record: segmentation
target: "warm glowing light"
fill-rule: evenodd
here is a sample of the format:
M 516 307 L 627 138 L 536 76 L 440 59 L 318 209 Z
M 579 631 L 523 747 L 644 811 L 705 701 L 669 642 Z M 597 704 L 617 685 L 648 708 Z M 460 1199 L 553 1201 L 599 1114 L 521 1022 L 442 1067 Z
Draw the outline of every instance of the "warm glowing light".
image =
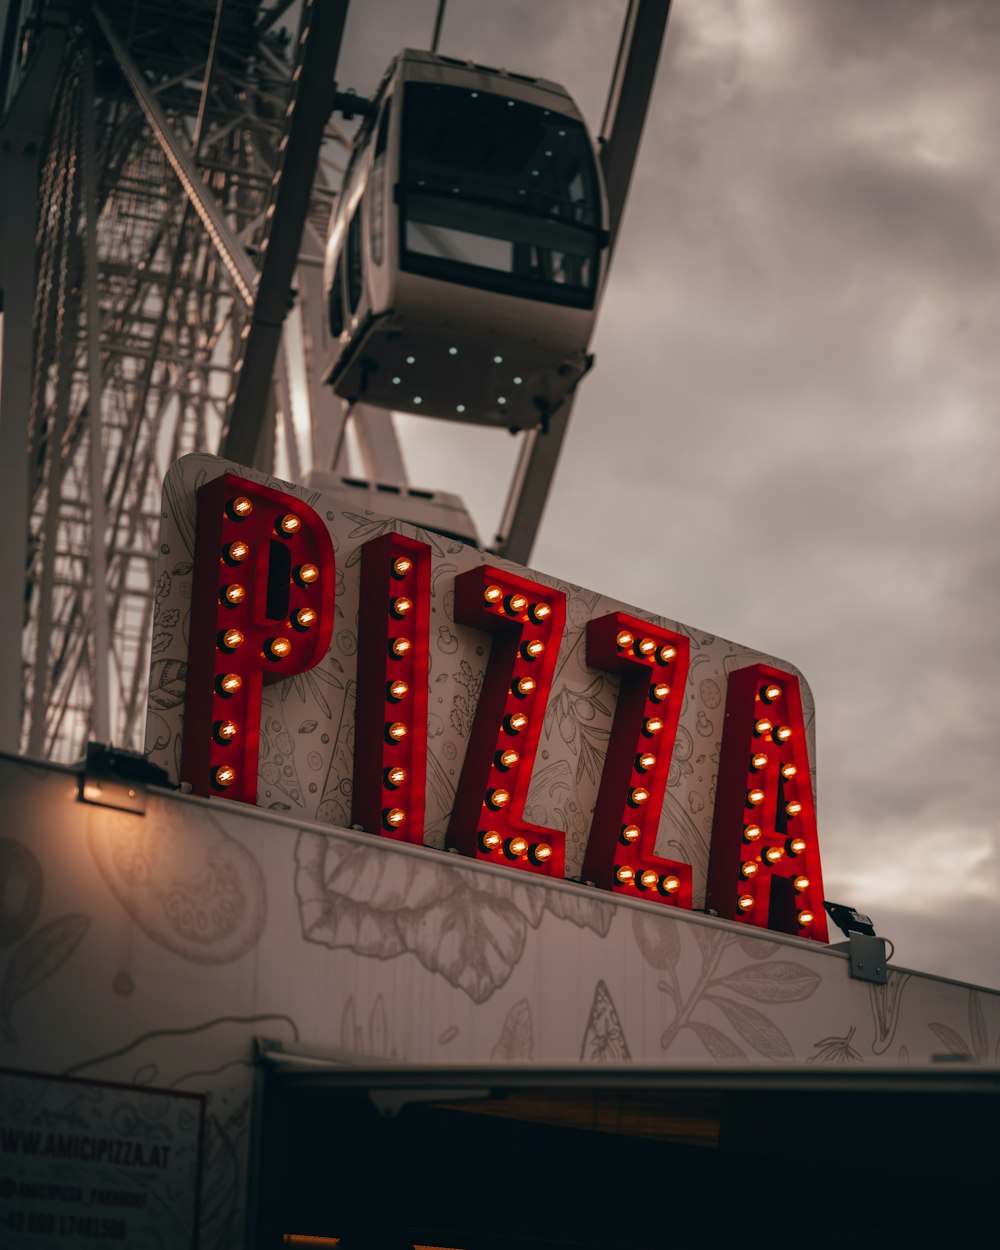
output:
M 761 737 L 766 735 L 772 730 L 772 722 L 764 717 L 755 721 L 754 730 L 755 735 Z
M 798 922 L 800 926 L 805 927 L 809 926 L 814 921 L 814 913 L 808 909 L 803 909 L 798 912 Z
M 666 664 L 675 658 L 677 653 L 676 647 L 672 645 L 664 645 L 659 648 L 657 658 L 661 664 Z
M 404 810 L 400 808 L 388 808 L 383 815 L 383 821 L 386 826 L 391 829 L 400 827 L 406 821 L 406 814 Z
M 740 911 L 745 913 L 751 910 L 754 905 L 754 897 L 748 894 L 741 894 L 737 900 L 737 906 Z
M 502 588 L 496 585 L 489 585 L 484 591 L 484 600 L 490 604 L 495 604 L 499 602 L 503 599 L 503 592 Z
M 550 605 L 544 602 L 540 602 L 530 606 L 528 614 L 530 619 L 536 623 L 541 623 L 548 619 L 552 613 L 552 609 Z
M 656 755 L 646 752 L 636 756 L 636 768 L 641 771 L 649 771 L 656 765 Z
M 752 788 L 747 793 L 747 802 L 749 806 L 757 806 L 763 803 L 765 799 L 765 792 L 758 788 Z
M 501 846 L 503 839 L 499 832 L 493 830 L 489 830 L 483 832 L 480 836 L 480 845 L 483 850 L 494 850 Z
M 530 849 L 529 856 L 535 863 L 542 864 L 548 861 L 552 856 L 553 852 L 551 846 L 545 843 L 536 843 Z
M 405 698 L 409 691 L 409 685 L 404 681 L 398 679 L 387 684 L 387 696 L 393 702 L 398 702 Z
M 782 690 L 780 686 L 776 684 L 768 684 L 761 689 L 761 698 L 766 702 L 771 703 L 777 700 L 782 695 Z
M 242 540 L 238 540 L 227 545 L 223 550 L 223 557 L 227 562 L 235 564 L 243 561 L 250 552 L 250 548 L 249 544 Z
M 773 865 L 779 862 L 783 857 L 784 851 L 779 847 L 766 847 L 762 854 L 763 858 L 768 864 Z
M 756 860 L 747 860 L 742 863 L 740 867 L 740 875 L 745 879 L 751 879 L 757 875 L 760 866 Z
M 309 585 L 315 582 L 319 577 L 319 570 L 316 565 L 309 563 L 305 563 L 298 566 L 295 570 L 293 575 L 296 581 L 303 585 Z
M 658 884 L 659 878 L 658 874 L 652 869 L 647 869 L 642 871 L 636 879 L 636 884 L 645 889 L 649 889 Z
M 528 851 L 528 842 L 523 836 L 517 835 L 508 839 L 505 845 L 505 853 L 511 858 L 517 858 L 522 856 Z
M 751 768 L 755 771 L 761 771 L 767 767 L 768 761 L 768 756 L 764 753 L 755 753 L 751 759 Z
M 411 649 L 412 643 L 408 638 L 402 637 L 398 637 L 391 640 L 390 647 L 392 654 L 399 658 L 405 656 Z
M 796 776 L 798 770 L 795 764 L 787 764 L 781 767 L 781 776 L 787 780 Z
M 403 617 L 411 611 L 413 605 L 412 600 L 404 596 L 399 596 L 392 601 L 391 608 L 392 615 L 398 619 Z
M 495 760 L 498 767 L 505 771 L 510 769 L 518 762 L 519 758 L 518 752 L 508 749 L 497 753 Z
M 508 790 L 501 788 L 495 788 L 487 791 L 486 798 L 486 804 L 494 810 L 498 810 L 506 806 L 510 801 L 511 796 Z
M 804 852 L 807 846 L 805 839 L 798 837 L 790 838 L 786 843 L 786 849 L 791 856 L 796 856 Z
M 633 824 L 629 824 L 622 827 L 620 835 L 621 841 L 625 844 L 631 844 L 637 841 L 641 835 L 641 831 L 638 825 Z
M 234 695 L 242 688 L 243 680 L 239 674 L 233 673 L 227 673 L 217 678 L 217 686 L 219 693 L 225 697 L 230 697 Z
M 280 659 L 287 657 L 290 653 L 292 649 L 291 641 L 284 637 L 277 637 L 268 640 L 265 644 L 265 651 L 271 658 Z
M 802 810 L 802 803 L 796 799 L 786 804 L 786 811 L 789 816 L 797 816 Z
M 408 731 L 406 725 L 400 722 L 393 722 L 387 725 L 386 732 L 388 739 L 394 742 L 400 742 L 406 735 Z
M 792 735 L 792 729 L 788 726 L 781 726 L 774 730 L 773 736 L 774 740 L 784 743 L 789 740 Z
M 399 787 L 406 781 L 407 775 L 404 768 L 397 766 L 385 769 L 384 774 L 385 784 L 389 787 L 395 789 Z
M 527 676 L 516 680 L 513 684 L 513 691 L 517 696 L 522 697 L 526 696 L 536 689 L 537 683 L 534 678 Z
M 794 889 L 799 892 L 802 892 L 808 889 L 810 884 L 808 876 L 801 875 L 795 877 L 793 881 Z
M 523 613 L 528 605 L 528 599 L 523 593 L 516 592 L 507 597 L 505 604 L 506 610 L 513 615 L 519 615 Z
M 663 720 L 658 717 L 651 717 L 644 720 L 642 728 L 643 733 L 647 736 L 654 736 L 662 731 L 664 724 Z
M 651 656 L 656 650 L 656 643 L 654 639 L 650 638 L 642 638 L 635 649 L 643 656 Z
M 282 516 L 278 521 L 276 527 L 279 533 L 286 535 L 292 535 L 298 532 L 301 528 L 302 523 L 300 518 L 291 512 Z
M 233 720 L 221 720 L 216 722 L 213 728 L 214 735 L 219 742 L 224 743 L 231 741 L 236 735 L 238 731 L 238 726 Z
M 244 519 L 250 515 L 253 509 L 253 504 L 246 496 L 238 496 L 228 503 L 226 510 L 233 519 L 238 520 Z
M 235 606 L 242 602 L 246 595 L 246 590 L 242 585 L 234 583 L 223 587 L 221 594 L 225 603 L 230 606 Z
M 660 878 L 658 885 L 660 892 L 666 895 L 676 893 L 680 888 L 681 883 L 680 878 L 673 874 L 667 874 Z
M 633 869 L 626 865 L 616 867 L 615 876 L 619 883 L 624 884 L 629 884 L 634 880 L 635 874 Z
M 656 702 L 662 702 L 670 695 L 670 685 L 661 682 L 653 685 L 650 689 L 650 697 Z
M 227 630 L 222 634 L 220 642 L 223 649 L 229 651 L 233 651 L 240 647 L 244 641 L 244 634 L 236 628 Z
M 539 639 L 533 639 L 524 644 L 521 649 L 522 654 L 524 658 L 533 660 L 538 658 L 544 652 L 545 648 L 544 642 Z
M 229 765 L 223 765 L 216 767 L 213 771 L 213 783 L 220 788 L 227 788 L 233 784 L 236 779 L 236 772 L 234 768 Z
M 630 805 L 634 807 L 640 806 L 649 800 L 649 791 L 645 787 L 639 786 L 630 789 L 627 800 Z
M 504 718 L 504 728 L 510 734 L 515 735 L 523 730 L 528 725 L 528 718 L 524 713 L 516 712 Z
M 748 824 L 744 826 L 743 837 L 745 842 L 752 843 L 760 839 L 761 835 L 761 830 L 759 826 L 755 824 Z
M 398 556 L 393 561 L 391 567 L 391 571 L 394 576 L 398 578 L 404 578 L 412 567 L 412 560 L 406 556 Z
M 313 609 L 309 607 L 299 609 L 294 618 L 294 624 L 299 628 L 305 629 L 311 627 L 315 622 L 317 618 L 317 612 Z
M 634 636 L 628 630 L 621 630 L 616 637 L 616 644 L 619 649 L 624 650 L 630 648 L 634 640 Z

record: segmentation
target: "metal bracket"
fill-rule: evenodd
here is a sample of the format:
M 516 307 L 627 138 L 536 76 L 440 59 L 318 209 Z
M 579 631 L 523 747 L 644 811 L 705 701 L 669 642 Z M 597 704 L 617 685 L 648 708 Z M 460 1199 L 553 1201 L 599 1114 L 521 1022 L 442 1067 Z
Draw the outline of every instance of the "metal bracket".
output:
M 144 815 L 146 808 L 146 787 L 151 784 L 169 788 L 171 783 L 165 771 L 147 760 L 142 754 L 113 748 L 100 743 L 89 742 L 79 781 L 77 801 Z
M 848 937 L 848 941 L 832 945 L 830 949 L 845 951 L 849 954 L 849 974 L 851 978 L 877 984 L 886 984 L 888 977 L 886 953 L 886 939 L 874 936 L 852 933 Z

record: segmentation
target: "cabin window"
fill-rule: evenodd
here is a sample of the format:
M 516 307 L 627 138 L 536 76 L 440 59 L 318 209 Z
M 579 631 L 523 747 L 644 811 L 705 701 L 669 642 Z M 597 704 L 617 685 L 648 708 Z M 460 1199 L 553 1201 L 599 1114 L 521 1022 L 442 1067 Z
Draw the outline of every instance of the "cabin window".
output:
M 370 183 L 369 212 L 369 223 L 372 263 L 380 266 L 384 259 L 385 170 L 387 141 L 390 117 L 391 97 L 384 104 L 378 126 Z
M 404 269 L 471 285 L 555 303 L 591 308 L 595 297 L 600 255 L 600 198 L 591 145 L 583 125 L 558 113 L 495 93 L 424 83 L 406 85 L 402 163 L 401 262 Z
M 352 314 L 356 312 L 360 302 L 362 290 L 361 222 L 363 203 L 359 203 L 350 222 L 347 233 L 346 262 L 346 277 L 349 308 Z
M 338 255 L 333 280 L 329 296 L 328 316 L 330 333 L 334 340 L 339 339 L 344 329 L 343 291 L 342 274 L 342 255 Z

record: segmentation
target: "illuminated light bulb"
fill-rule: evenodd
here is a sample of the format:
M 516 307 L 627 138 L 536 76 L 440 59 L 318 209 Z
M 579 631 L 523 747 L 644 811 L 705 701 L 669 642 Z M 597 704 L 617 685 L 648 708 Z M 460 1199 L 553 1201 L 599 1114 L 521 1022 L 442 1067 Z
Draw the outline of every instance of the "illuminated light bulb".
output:
M 656 642 L 651 638 L 642 638 L 635 649 L 643 656 L 651 656 L 656 650 Z
M 320 573 L 318 567 L 310 563 L 305 563 L 298 566 L 295 570 L 293 575 L 296 581 L 303 585 L 310 585 L 318 580 Z
M 616 866 L 615 875 L 618 882 L 623 885 L 632 883 L 635 877 L 634 869 L 626 865 Z
M 658 886 L 659 891 L 666 896 L 677 892 L 680 888 L 681 883 L 680 878 L 673 874 L 667 874 L 659 879 Z
M 386 726 L 386 736 L 390 742 L 398 743 L 406 737 L 408 731 L 406 725 L 400 722 L 392 722 Z
M 675 658 L 677 653 L 676 647 L 668 644 L 660 647 L 657 656 L 660 663 L 665 664 L 669 662 Z
M 501 846 L 503 839 L 499 832 L 492 830 L 481 832 L 480 839 L 480 843 L 481 849 L 488 851 L 495 850 Z
M 662 719 L 658 717 L 651 717 L 644 720 L 642 728 L 642 732 L 647 736 L 653 736 L 662 731 L 664 723 Z
M 636 756 L 636 768 L 641 771 L 645 772 L 651 770 L 656 765 L 656 755 L 646 752 Z
M 786 804 L 786 813 L 790 816 L 797 816 L 802 810 L 802 803 L 796 799 Z
M 741 894 L 737 900 L 737 906 L 740 911 L 745 913 L 750 911 L 754 905 L 754 901 L 753 896 L 746 894 Z
M 534 678 L 527 676 L 517 680 L 512 683 L 512 690 L 514 694 L 520 697 L 525 697 L 536 689 L 537 683 Z
M 552 608 L 548 603 L 541 602 L 531 605 L 528 611 L 529 618 L 536 623 L 541 623 L 548 619 L 552 613 Z
M 518 712 L 509 715 L 504 718 L 504 728 L 506 732 L 512 735 L 516 735 L 525 729 L 528 723 L 528 717 L 523 713 Z
M 807 844 L 803 838 L 799 837 L 795 837 L 787 840 L 786 845 L 786 849 L 789 855 L 794 856 L 801 854 L 806 850 Z
M 253 510 L 253 505 L 250 499 L 244 496 L 238 496 L 227 503 L 226 510 L 230 517 L 235 520 L 242 520 L 249 516 Z
M 781 767 L 781 776 L 787 780 L 796 776 L 798 771 L 797 767 L 793 764 L 787 764 Z
M 656 702 L 662 702 L 669 696 L 671 688 L 668 684 L 660 682 L 651 686 L 650 691 L 650 697 Z
M 761 771 L 767 767 L 768 761 L 768 756 L 764 753 L 755 753 L 750 760 L 751 768 L 755 771 Z
M 399 680 L 388 683 L 386 689 L 389 700 L 393 702 L 400 702 L 409 692 L 409 686 L 405 681 Z
M 508 595 L 505 601 L 506 610 L 513 615 L 520 615 L 525 611 L 528 605 L 528 600 L 526 596 L 518 592 Z
M 495 762 L 498 768 L 506 771 L 513 767 L 518 761 L 520 757 L 517 752 L 511 749 L 507 749 L 496 754 L 495 758 Z
M 768 847 L 763 850 L 762 857 L 767 863 L 771 865 L 777 864 L 783 857 L 784 851 L 779 847 Z
M 777 741 L 783 743 L 789 740 L 793 732 L 789 726 L 781 726 L 773 731 L 773 738 Z
M 627 630 L 621 630 L 616 637 L 616 644 L 619 649 L 625 650 L 632 646 L 635 637 Z
M 644 786 L 630 788 L 627 799 L 630 806 L 637 807 L 648 801 L 649 797 L 649 791 Z
M 220 639 L 220 646 L 227 651 L 234 651 L 242 645 L 245 639 L 242 631 L 234 628 L 223 632 Z
M 246 593 L 245 588 L 239 584 L 233 583 L 223 587 L 221 594 L 223 601 L 229 606 L 236 606 L 244 600 Z
M 406 814 L 403 809 L 394 807 L 385 810 L 383 814 L 383 823 L 389 829 L 397 829 L 406 821 Z
M 509 803 L 511 796 L 508 790 L 501 788 L 495 788 L 487 791 L 486 796 L 486 803 L 492 810 L 498 810 L 504 807 Z
M 768 703 L 771 703 L 777 700 L 782 694 L 782 688 L 776 684 L 768 684 L 761 689 L 761 699 Z
M 626 845 L 635 843 L 640 838 L 641 834 L 639 826 L 633 824 L 623 825 L 620 834 L 620 840 Z
M 392 615 L 398 619 L 400 619 L 410 612 L 413 605 L 412 600 L 404 596 L 399 596 L 392 601 L 391 608 Z
M 760 866 L 756 860 L 747 860 L 742 863 L 740 867 L 740 875 L 745 879 L 751 879 L 757 875 Z
M 317 612 L 309 606 L 298 610 L 293 619 L 295 626 L 302 629 L 306 629 L 312 626 L 315 622 L 317 618 Z
M 265 642 L 265 653 L 275 659 L 282 659 L 288 656 L 292 649 L 292 645 L 288 638 L 278 636 Z
M 754 727 L 754 734 L 760 738 L 766 735 L 772 730 L 772 722 L 766 718 L 761 718 L 756 721 Z
M 802 927 L 806 927 L 812 924 L 814 917 L 814 913 L 808 909 L 803 909 L 798 912 L 798 924 Z
M 533 639 L 524 644 L 521 648 L 522 656 L 526 659 L 533 660 L 538 658 L 545 650 L 545 643 L 539 639 Z
M 526 854 L 528 849 L 528 842 L 523 836 L 517 835 L 508 839 L 504 846 L 504 850 L 506 855 L 511 858 L 518 858 Z
M 213 728 L 214 735 L 220 743 L 226 743 L 232 740 L 236 735 L 238 731 L 238 727 L 234 721 L 230 720 L 221 720 L 216 722 Z
M 757 806 L 763 803 L 766 797 L 764 791 L 758 788 L 754 788 L 747 791 L 746 801 L 748 806 Z
M 302 523 L 300 518 L 292 513 L 287 513 L 280 518 L 276 525 L 276 530 L 283 535 L 292 535 L 298 532 L 301 528 Z
M 484 591 L 484 600 L 490 604 L 495 604 L 500 602 L 503 598 L 503 591 L 501 587 L 494 585 L 490 585 Z
M 809 878 L 803 875 L 795 877 L 793 881 L 794 889 L 799 892 L 802 892 L 808 889 L 810 884 Z
M 529 853 L 529 859 L 538 864 L 543 864 L 552 858 L 553 851 L 551 846 L 545 843 L 538 843 L 531 846 Z
M 747 824 L 744 828 L 742 837 L 747 843 L 752 843 L 760 839 L 761 835 L 761 830 L 759 826 L 755 824 Z
M 230 697 L 234 695 L 242 688 L 243 680 L 239 674 L 233 673 L 227 673 L 220 676 L 217 680 L 217 688 L 220 694 L 224 697 Z
M 223 557 L 228 563 L 237 564 L 243 561 L 250 554 L 250 548 L 249 544 L 242 540 L 238 540 L 229 544 L 223 548 Z
M 411 650 L 412 644 L 408 638 L 402 637 L 397 637 L 390 640 L 390 648 L 391 652 L 395 657 L 400 658 L 404 656 Z
M 222 765 L 215 768 L 212 774 L 213 784 L 220 788 L 227 788 L 235 782 L 236 778 L 236 771 L 231 765 Z
M 385 784 L 392 789 L 397 789 L 406 781 L 407 775 L 406 771 L 401 767 L 395 766 L 385 769 L 383 775 Z
M 413 562 L 408 556 L 398 556 L 393 561 L 391 567 L 391 574 L 397 578 L 403 578 L 411 570 Z
M 642 870 L 636 879 L 636 884 L 643 889 L 649 889 L 658 884 L 659 876 L 653 869 Z

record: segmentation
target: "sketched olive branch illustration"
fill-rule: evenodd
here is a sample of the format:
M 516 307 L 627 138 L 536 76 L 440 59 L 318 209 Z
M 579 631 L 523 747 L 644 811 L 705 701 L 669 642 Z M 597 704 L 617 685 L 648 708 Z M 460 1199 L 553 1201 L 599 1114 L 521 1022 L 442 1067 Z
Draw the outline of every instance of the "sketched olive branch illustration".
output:
M 595 783 L 602 766 L 605 753 L 604 742 L 609 738 L 609 729 L 593 723 L 599 711 L 606 719 L 612 712 L 599 697 L 604 684 L 604 676 L 600 674 L 582 691 L 564 688 L 551 698 L 545 714 L 544 723 L 545 733 L 551 736 L 556 727 L 562 740 L 578 758 L 575 781 L 579 782 L 584 772 Z

